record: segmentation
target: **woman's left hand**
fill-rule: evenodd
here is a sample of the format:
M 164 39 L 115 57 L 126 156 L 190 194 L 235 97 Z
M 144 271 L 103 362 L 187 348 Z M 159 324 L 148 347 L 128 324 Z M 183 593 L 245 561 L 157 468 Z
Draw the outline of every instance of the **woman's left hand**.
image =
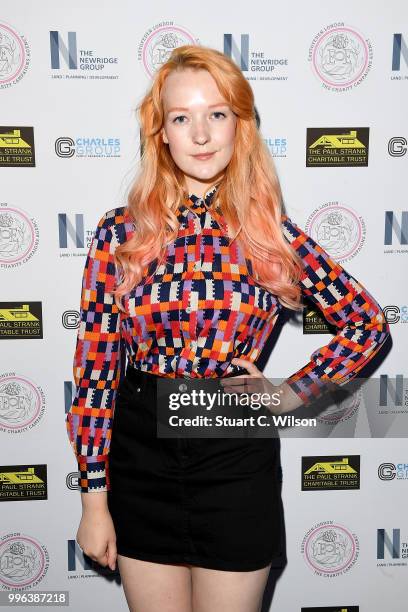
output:
M 278 386 L 272 384 L 253 363 L 247 360 L 239 358 L 234 358 L 231 363 L 247 370 L 249 374 L 243 374 L 236 376 L 221 378 L 220 382 L 225 392 L 241 394 L 242 393 L 250 395 L 253 393 L 261 394 L 267 394 L 269 396 L 275 395 L 275 402 L 271 397 L 268 403 L 268 397 L 265 395 L 265 399 L 267 403 L 263 404 L 274 414 L 279 414 L 283 411 L 283 407 L 280 402 L 275 406 L 277 397 L 281 397 L 284 391 Z

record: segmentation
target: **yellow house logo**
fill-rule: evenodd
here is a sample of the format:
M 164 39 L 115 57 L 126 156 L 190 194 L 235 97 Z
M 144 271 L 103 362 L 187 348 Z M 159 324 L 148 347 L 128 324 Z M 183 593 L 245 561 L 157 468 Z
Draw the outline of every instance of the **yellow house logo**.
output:
M 306 167 L 341 167 L 346 166 L 355 167 L 368 166 L 370 127 L 349 126 L 333 127 L 322 127 L 316 128 L 307 128 L 306 147 Z
M 33 126 L 20 126 L 0 125 L 0 167 L 35 167 L 35 155 L 34 132 Z M 1 39 L 1 31 L 0 33 L 0 41 Z
M 23 302 L 6 301 L 8 302 L 0 302 L 0 338 L 21 339 L 23 338 L 28 339 L 43 338 L 42 311 L 42 302 L 33 301 Z
M 36 475 L 33 467 L 29 467 L 26 471 L 4 472 L 0 472 L 0 483 L 7 484 L 17 484 L 36 483 L 40 483 L 44 484 L 44 481 Z
M 308 474 L 315 472 L 320 473 L 332 474 L 339 473 L 346 473 L 353 474 L 357 473 L 356 470 L 349 465 L 348 458 L 344 458 L 340 461 L 317 462 L 304 472 Z
M 337 149 L 341 148 L 342 149 L 350 148 L 357 149 L 355 148 L 366 149 L 365 145 L 358 139 L 357 134 L 357 130 L 351 130 L 347 133 L 339 134 L 325 134 L 321 135 L 318 139 L 309 145 L 310 150 L 311 149 L 322 146 L 325 148 Z
M 0 149 L 8 147 L 23 148 L 31 148 L 31 145 L 22 139 L 21 134 L 21 129 L 14 129 L 13 131 L 2 133 L 0 133 Z
M 308 306 L 303 312 L 303 334 L 310 334 L 317 333 L 321 334 L 326 333 L 332 333 L 331 327 L 322 314 L 319 310 Z
M 29 321 L 36 321 L 40 320 L 30 312 L 28 304 L 24 304 L 18 308 L 0 308 L 0 321 L 22 321 L 20 320 Z

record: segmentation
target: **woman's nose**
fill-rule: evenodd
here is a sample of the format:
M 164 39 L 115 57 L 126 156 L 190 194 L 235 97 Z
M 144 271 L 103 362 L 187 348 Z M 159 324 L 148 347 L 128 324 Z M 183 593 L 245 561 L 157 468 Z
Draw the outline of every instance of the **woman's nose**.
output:
M 192 136 L 193 140 L 199 144 L 203 144 L 208 141 L 210 137 L 208 128 L 204 122 L 199 122 L 195 124 L 194 123 L 192 130 Z

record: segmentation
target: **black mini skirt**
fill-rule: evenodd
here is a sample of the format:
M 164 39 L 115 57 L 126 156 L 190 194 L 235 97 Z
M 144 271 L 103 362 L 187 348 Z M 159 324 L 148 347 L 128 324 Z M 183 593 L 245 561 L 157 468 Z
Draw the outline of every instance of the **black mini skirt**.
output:
M 109 459 L 111 489 L 108 493 L 108 505 L 116 532 L 118 554 L 125 556 L 159 563 L 188 564 L 211 569 L 234 571 L 254 571 L 270 564 L 274 567 L 283 567 L 287 564 L 284 516 L 281 496 L 282 480 L 279 438 L 166 438 L 157 436 L 157 376 L 137 370 L 129 365 L 117 391 Z

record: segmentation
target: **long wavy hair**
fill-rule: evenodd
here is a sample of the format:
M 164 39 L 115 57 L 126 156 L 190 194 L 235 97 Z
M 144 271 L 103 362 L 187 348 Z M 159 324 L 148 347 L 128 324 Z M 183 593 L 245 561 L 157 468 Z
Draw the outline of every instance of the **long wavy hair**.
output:
M 116 304 L 123 311 L 122 297 L 140 283 L 150 263 L 157 259 L 159 265 L 164 261 L 166 248 L 177 236 L 179 225 L 177 214 L 179 207 L 186 202 L 186 186 L 183 172 L 176 166 L 167 144 L 163 142 L 161 134 L 164 118 L 162 95 L 164 82 L 170 73 L 186 69 L 205 70 L 212 75 L 222 96 L 229 104 L 237 119 L 233 154 L 216 191 L 217 206 L 234 235 L 229 241 L 238 240 L 252 266 L 252 277 L 256 283 L 277 296 L 281 304 L 292 310 L 301 310 L 301 293 L 298 283 L 301 273 L 301 265 L 299 257 L 283 236 L 281 227 L 282 205 L 282 194 L 273 159 L 258 129 L 252 88 L 237 65 L 227 56 L 215 49 L 197 45 L 184 45 L 173 50 L 169 58 L 156 73 L 151 86 L 136 110 L 140 124 L 141 154 L 139 170 L 128 194 L 126 213 L 134 223 L 135 230 L 130 238 L 116 248 L 115 261 L 121 271 L 120 283 L 113 293 Z

